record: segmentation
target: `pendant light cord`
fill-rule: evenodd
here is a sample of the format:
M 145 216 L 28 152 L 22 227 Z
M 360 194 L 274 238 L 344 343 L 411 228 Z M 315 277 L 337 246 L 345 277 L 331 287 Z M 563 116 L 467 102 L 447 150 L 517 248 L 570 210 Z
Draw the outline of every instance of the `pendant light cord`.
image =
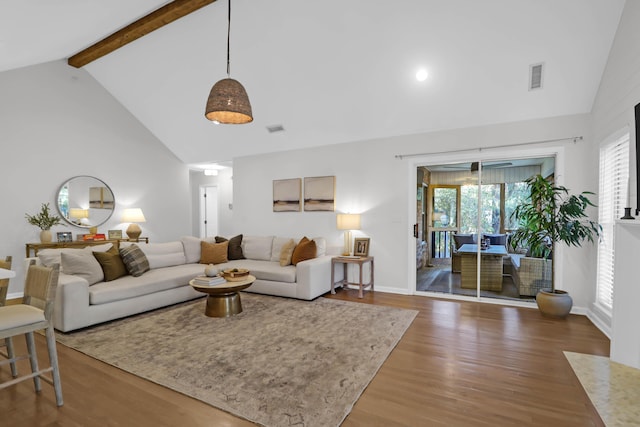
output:
M 230 76 L 230 35 L 231 13 L 231 0 L 228 0 L 228 24 L 227 45 L 227 74 L 229 78 Z

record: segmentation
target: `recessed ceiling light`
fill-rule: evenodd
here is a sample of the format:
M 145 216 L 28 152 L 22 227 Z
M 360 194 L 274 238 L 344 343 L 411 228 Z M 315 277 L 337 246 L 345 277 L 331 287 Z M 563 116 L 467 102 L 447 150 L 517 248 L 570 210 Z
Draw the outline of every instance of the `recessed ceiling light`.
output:
M 421 82 L 426 80 L 428 77 L 428 71 L 425 69 L 419 69 L 416 74 L 416 77 L 417 81 Z

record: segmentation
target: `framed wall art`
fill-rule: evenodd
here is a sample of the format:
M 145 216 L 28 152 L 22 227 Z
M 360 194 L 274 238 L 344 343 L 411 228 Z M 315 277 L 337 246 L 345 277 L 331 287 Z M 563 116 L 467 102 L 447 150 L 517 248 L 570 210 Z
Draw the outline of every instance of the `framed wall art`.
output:
M 369 238 L 355 238 L 354 241 L 354 256 L 368 257 L 369 249 L 370 240 Z
M 322 177 L 304 177 L 304 211 L 328 211 L 333 212 L 335 209 L 335 176 L 326 176 Z
M 293 212 L 301 210 L 301 188 L 302 182 L 301 178 L 295 178 L 295 179 L 273 180 L 273 212 Z

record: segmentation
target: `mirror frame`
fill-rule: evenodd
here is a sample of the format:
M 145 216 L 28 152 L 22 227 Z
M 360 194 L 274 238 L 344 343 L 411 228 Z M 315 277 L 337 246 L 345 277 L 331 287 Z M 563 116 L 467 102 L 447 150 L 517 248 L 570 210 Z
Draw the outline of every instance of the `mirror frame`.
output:
M 76 227 L 88 229 L 93 227 L 97 227 L 107 222 L 111 217 L 115 211 L 116 203 L 115 199 L 115 195 L 112 189 L 102 180 L 96 177 L 88 175 L 77 175 L 79 176 L 74 176 L 64 181 L 60 186 L 56 195 L 56 205 L 58 212 L 63 220 L 71 225 Z M 87 178 L 95 180 L 101 186 L 106 188 L 111 194 L 113 198 L 113 207 L 111 207 L 109 215 L 105 219 L 98 223 L 94 224 L 85 224 L 85 225 L 76 223 L 66 216 L 62 209 L 60 205 L 60 196 L 63 189 L 73 180 L 79 178 Z M 90 200 L 86 201 L 90 203 Z

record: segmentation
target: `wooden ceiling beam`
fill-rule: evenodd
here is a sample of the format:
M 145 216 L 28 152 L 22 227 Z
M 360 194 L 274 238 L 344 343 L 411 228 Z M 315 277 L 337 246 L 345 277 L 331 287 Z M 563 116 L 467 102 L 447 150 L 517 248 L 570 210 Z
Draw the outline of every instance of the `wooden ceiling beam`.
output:
M 79 68 L 114 51 L 123 46 L 147 34 L 197 10 L 216 1 L 217 0 L 176 0 L 143 17 L 78 53 L 68 58 L 68 64 L 74 67 Z

